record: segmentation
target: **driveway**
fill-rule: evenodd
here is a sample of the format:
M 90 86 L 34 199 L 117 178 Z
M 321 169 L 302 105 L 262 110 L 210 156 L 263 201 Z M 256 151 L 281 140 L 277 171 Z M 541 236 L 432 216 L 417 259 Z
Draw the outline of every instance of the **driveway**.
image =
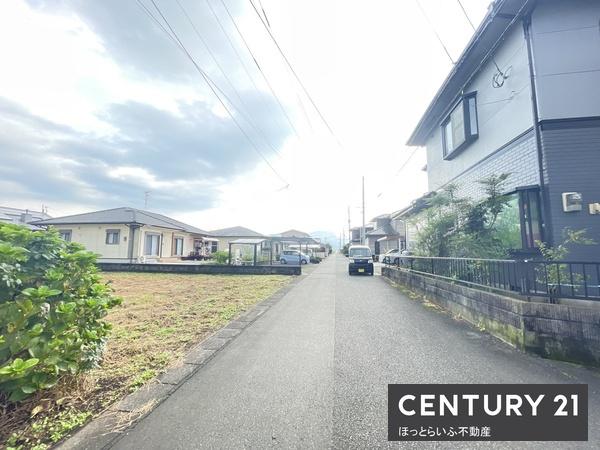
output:
M 463 443 L 462 448 L 503 448 L 595 448 L 600 442 L 600 376 L 598 372 L 522 353 L 470 327 L 404 296 L 380 277 L 348 277 L 347 258 L 335 254 L 315 268 L 278 302 L 114 445 L 118 449 L 261 448 L 333 448 L 400 447 L 387 441 L 387 383 L 589 383 L 589 443 Z M 403 447 L 460 448 L 462 443 L 403 443 Z

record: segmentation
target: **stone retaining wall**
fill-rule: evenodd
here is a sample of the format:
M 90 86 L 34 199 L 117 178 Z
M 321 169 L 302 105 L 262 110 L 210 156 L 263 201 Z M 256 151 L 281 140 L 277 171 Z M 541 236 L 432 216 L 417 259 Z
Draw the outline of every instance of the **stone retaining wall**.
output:
M 524 350 L 533 352 L 544 357 L 600 366 L 600 309 L 569 305 L 532 302 L 472 288 L 466 286 L 392 267 L 382 267 L 382 276 L 425 295 L 428 300 L 480 327 L 484 327 L 487 332 Z
M 248 266 L 196 264 L 172 264 L 154 263 L 150 264 L 130 263 L 109 263 L 103 262 L 98 264 L 99 268 L 103 271 L 134 272 L 165 273 L 204 274 L 231 274 L 254 275 L 267 275 L 271 274 L 288 275 L 301 275 L 301 267 L 288 265 L 270 265 Z

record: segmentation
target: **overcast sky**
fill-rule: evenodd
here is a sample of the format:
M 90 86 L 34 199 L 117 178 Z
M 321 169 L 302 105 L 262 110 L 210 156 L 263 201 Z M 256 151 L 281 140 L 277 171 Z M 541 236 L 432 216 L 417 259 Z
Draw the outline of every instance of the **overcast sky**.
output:
M 0 205 L 39 210 L 43 203 L 53 216 L 124 206 L 143 208 L 147 190 L 149 210 L 167 214 L 204 229 L 243 225 L 268 234 L 286 229 L 329 230 L 337 234 L 347 225 L 347 206 L 351 208 L 352 224 L 360 224 L 361 176 L 366 176 L 366 218 L 400 209 L 427 190 L 424 149 L 419 149 L 403 170 L 397 171 L 413 151 L 404 144 L 452 65 L 415 0 L 261 0 L 272 31 L 342 145 L 337 144 L 290 73 L 264 29 L 249 0 L 178 0 L 154 0 L 196 62 L 228 98 L 225 102 L 248 137 L 241 132 L 190 61 L 135 0 L 3 0 L 0 6 Z M 473 33 L 456 0 L 420 0 L 421 5 L 455 60 Z M 228 7 L 293 125 L 286 119 L 228 17 L 224 4 Z M 489 0 L 461 0 L 473 21 L 478 25 L 487 10 Z M 150 0 L 140 0 L 157 19 L 161 18 Z M 211 11 L 210 4 L 231 40 L 233 48 Z

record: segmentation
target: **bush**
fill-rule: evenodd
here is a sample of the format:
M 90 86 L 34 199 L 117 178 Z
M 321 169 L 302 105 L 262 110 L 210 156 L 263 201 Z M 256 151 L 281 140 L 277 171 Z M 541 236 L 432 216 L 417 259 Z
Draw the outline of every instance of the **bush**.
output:
M 55 231 L 31 231 L 26 228 L 10 224 L 0 224 L 0 393 L 12 401 L 18 401 L 39 390 L 52 387 L 62 375 L 79 373 L 98 364 L 111 326 L 102 319 L 110 308 L 120 303 L 120 299 L 113 296 L 109 287 L 102 282 L 95 266 L 96 256 L 78 244 L 64 242 Z
M 228 261 L 229 256 L 228 252 L 224 251 L 219 251 L 215 252 L 211 255 L 217 264 L 226 264 Z
M 506 214 L 510 209 L 510 197 L 502 194 L 508 174 L 490 175 L 477 182 L 482 185 L 485 196 L 483 200 L 476 202 L 469 198 L 460 198 L 456 196 L 458 189 L 457 185 L 449 185 L 426 200 L 426 209 L 415 218 L 413 224 L 417 230 L 417 237 L 413 247 L 416 254 L 421 256 L 487 258 L 505 258 L 515 245 L 520 245 L 520 231 L 518 219 Z

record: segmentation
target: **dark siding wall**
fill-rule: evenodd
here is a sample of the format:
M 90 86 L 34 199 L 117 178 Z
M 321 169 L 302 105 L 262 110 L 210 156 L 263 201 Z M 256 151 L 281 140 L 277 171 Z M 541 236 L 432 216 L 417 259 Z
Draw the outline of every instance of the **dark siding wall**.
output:
M 553 240 L 555 244 L 561 242 L 563 229 L 567 227 L 577 230 L 585 227 L 588 236 L 592 238 L 599 244 L 591 246 L 575 246 L 568 258 L 572 260 L 600 261 L 600 215 L 589 215 L 588 203 L 600 202 L 600 118 L 582 121 L 578 120 L 542 123 L 542 139 L 544 156 L 545 176 L 549 198 Z M 566 213 L 562 211 L 562 192 L 581 192 L 583 196 L 583 211 Z

